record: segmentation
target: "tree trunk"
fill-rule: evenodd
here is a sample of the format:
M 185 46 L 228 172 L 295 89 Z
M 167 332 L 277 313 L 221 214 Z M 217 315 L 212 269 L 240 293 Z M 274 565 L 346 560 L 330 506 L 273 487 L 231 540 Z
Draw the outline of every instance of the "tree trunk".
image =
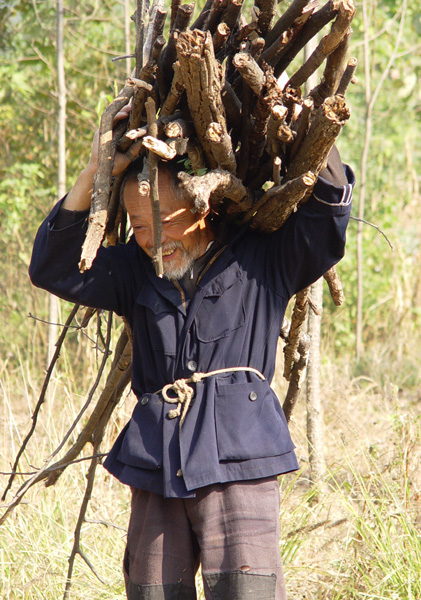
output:
M 315 483 L 323 479 L 326 469 L 324 450 L 324 427 L 320 385 L 320 353 L 321 327 L 323 304 L 323 279 L 321 278 L 311 286 L 310 293 L 311 300 L 319 310 L 319 314 L 310 308 L 308 319 L 308 333 L 310 337 L 310 348 L 307 369 L 306 403 L 307 411 L 307 435 L 311 482 Z M 313 39 L 305 48 L 305 60 L 310 56 L 317 46 L 317 40 Z M 309 92 L 317 83 L 317 76 L 315 72 L 307 82 L 306 91 Z
M 131 76 L 132 72 L 131 58 L 129 57 L 131 53 L 131 48 L 130 25 L 130 0 L 124 0 L 124 20 L 125 42 L 125 54 L 127 58 L 125 59 L 126 71 L 126 76 L 127 78 Z
M 66 111 L 66 97 L 63 44 L 64 32 L 64 13 L 63 0 L 57 0 L 56 9 L 56 61 L 57 79 L 58 87 L 57 91 L 58 99 L 57 122 L 58 161 L 57 178 L 57 200 L 63 197 L 66 191 L 66 159 L 65 155 L 66 145 L 66 133 L 65 129 Z M 50 363 L 55 352 L 55 345 L 59 334 L 58 329 L 59 302 L 57 297 L 50 295 L 49 300 L 48 354 L 47 361 L 47 368 Z
M 370 22 L 368 13 L 369 7 L 367 0 L 363 0 L 362 5 L 364 29 L 364 70 L 366 95 L 365 136 L 361 162 L 360 189 L 360 198 L 358 212 L 359 222 L 357 232 L 357 295 L 356 338 L 356 359 L 360 359 L 363 352 L 363 221 L 365 214 L 365 202 L 368 164 L 368 159 L 370 148 L 373 123 L 373 109 L 381 89 L 397 57 L 403 34 L 403 28 L 408 4 L 407 0 L 403 0 L 402 5 L 399 29 L 393 51 L 390 56 L 387 64 L 373 92 L 371 89 L 373 65 L 371 63 L 369 29 L 374 21 Z
M 323 479 L 326 471 L 326 466 L 324 452 L 324 432 L 323 411 L 321 395 L 320 376 L 320 354 L 321 329 L 323 298 L 323 279 L 321 278 L 311 286 L 311 298 L 321 313 L 317 314 L 312 310 L 309 311 L 308 323 L 308 331 L 311 341 L 307 372 L 306 402 L 307 404 L 307 434 L 310 469 L 310 478 L 312 483 L 316 483 Z

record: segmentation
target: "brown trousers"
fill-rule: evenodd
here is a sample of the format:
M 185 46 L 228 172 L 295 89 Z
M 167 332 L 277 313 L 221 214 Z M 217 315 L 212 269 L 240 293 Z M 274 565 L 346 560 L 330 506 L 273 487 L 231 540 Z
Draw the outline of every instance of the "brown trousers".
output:
M 165 498 L 156 494 L 132 488 L 132 507 L 124 565 L 127 595 L 129 600 L 196 600 L 195 574 L 201 563 L 205 600 L 287 600 L 279 548 L 279 489 L 276 477 L 250 481 L 217 484 L 198 489 L 196 499 Z

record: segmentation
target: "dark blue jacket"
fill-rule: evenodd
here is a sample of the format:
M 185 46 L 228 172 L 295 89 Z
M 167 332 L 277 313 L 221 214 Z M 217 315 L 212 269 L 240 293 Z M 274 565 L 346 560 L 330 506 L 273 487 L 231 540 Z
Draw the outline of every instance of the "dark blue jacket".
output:
M 86 215 L 62 230 L 53 228 L 59 204 L 41 226 L 35 241 L 30 271 L 33 283 L 65 299 L 85 305 L 114 311 L 128 319 L 133 331 L 133 365 L 132 388 L 139 400 L 130 421 L 122 431 L 105 462 L 105 467 L 123 483 L 172 497 L 192 497 L 196 488 L 217 482 L 253 479 L 288 472 L 298 467 L 288 429 L 279 401 L 269 385 L 274 374 L 277 343 L 287 303 L 293 294 L 314 282 L 343 256 L 354 179 L 351 170 L 346 168 L 349 185 L 336 187 L 320 177 L 311 199 L 289 218 L 280 230 L 272 234 L 245 232 L 227 246 L 204 270 L 190 302 L 171 281 L 157 278 L 150 260 L 133 240 L 126 245 L 100 249 L 91 269 L 80 275 L 77 267 L 86 230 Z M 168 412 L 175 407 L 165 402 L 159 390 L 178 379 L 190 377 L 193 372 L 208 372 L 223 368 L 248 366 L 257 369 L 267 378 L 263 382 L 257 375 L 241 371 L 210 377 L 195 385 L 194 399 L 181 430 L 178 418 L 168 418 Z

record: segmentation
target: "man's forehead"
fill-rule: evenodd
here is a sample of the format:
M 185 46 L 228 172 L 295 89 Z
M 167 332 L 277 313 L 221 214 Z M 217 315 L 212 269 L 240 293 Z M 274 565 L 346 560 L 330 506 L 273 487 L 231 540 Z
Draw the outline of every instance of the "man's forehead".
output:
M 180 216 L 193 208 L 193 203 L 176 191 L 175 186 L 160 186 L 159 193 L 159 199 L 161 216 L 167 217 L 170 216 Z M 124 203 L 133 211 L 138 209 L 149 212 L 151 205 L 150 194 L 140 194 L 138 184 L 136 180 L 131 180 L 124 190 Z

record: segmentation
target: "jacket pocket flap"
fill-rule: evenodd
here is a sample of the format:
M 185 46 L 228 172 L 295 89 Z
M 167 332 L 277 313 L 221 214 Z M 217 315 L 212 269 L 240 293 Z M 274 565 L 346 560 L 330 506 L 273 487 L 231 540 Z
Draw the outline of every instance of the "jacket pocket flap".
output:
M 244 460 L 277 456 L 290 452 L 294 448 L 280 403 L 273 391 L 267 382 L 255 382 L 224 385 L 217 385 L 215 401 L 215 414 L 219 460 Z
M 161 399 L 158 395 L 150 394 L 144 394 L 139 400 L 134 410 L 123 439 L 121 445 L 117 458 L 121 462 L 131 466 L 140 468 L 157 469 L 162 467 L 163 454 L 162 451 L 162 434 L 163 404 Z

